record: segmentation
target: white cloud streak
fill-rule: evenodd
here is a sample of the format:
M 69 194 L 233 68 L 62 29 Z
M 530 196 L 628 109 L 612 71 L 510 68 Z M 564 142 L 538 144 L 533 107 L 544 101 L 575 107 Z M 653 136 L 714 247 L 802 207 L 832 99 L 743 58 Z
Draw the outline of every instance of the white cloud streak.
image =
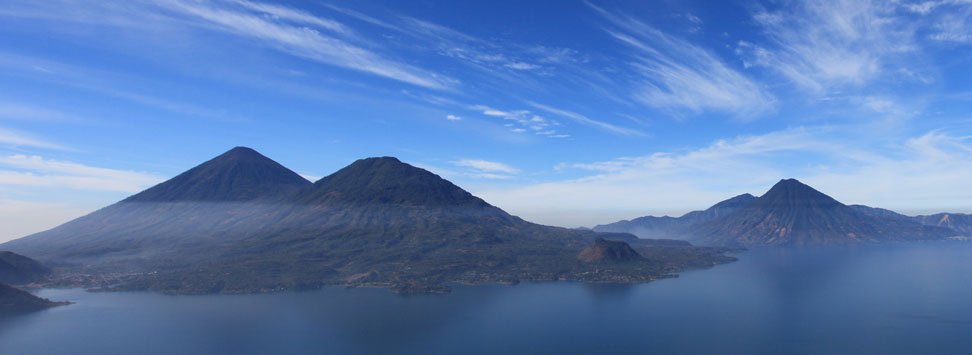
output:
M 124 192 L 137 192 L 164 180 L 162 177 L 148 173 L 97 167 L 71 162 L 48 159 L 33 155 L 11 155 L 0 157 L 0 185 L 63 188 L 83 190 Z
M 516 174 L 520 170 L 503 163 L 476 159 L 462 159 L 451 162 L 453 164 L 462 167 L 471 168 L 482 172 L 491 173 Z
M 0 127 L 0 144 L 15 147 L 29 147 L 56 150 L 67 150 L 69 149 L 59 144 L 54 143 L 37 138 L 25 133 L 6 129 Z
M 452 181 L 469 179 L 480 180 L 512 180 L 516 178 L 519 170 L 501 163 L 491 162 L 481 160 L 466 159 L 449 162 L 453 167 L 450 168 L 420 164 L 412 164 L 416 166 L 432 172 Z M 506 172 L 511 169 L 516 172 L 513 173 Z M 499 164 L 498 171 L 496 166 L 491 166 L 494 164 Z
M 242 7 L 267 14 L 277 18 L 305 24 L 312 25 L 338 33 L 349 35 L 353 34 L 352 30 L 339 22 L 329 19 L 317 16 L 304 11 L 283 6 L 271 4 L 255 2 L 244 0 L 232 0 L 232 2 L 242 6 Z
M 907 66 L 909 60 L 918 48 L 914 38 L 915 26 L 897 16 L 895 6 L 889 3 L 864 0 L 829 0 L 821 1 L 787 3 L 784 10 L 776 11 L 759 10 L 753 14 L 754 21 L 762 30 L 765 40 L 757 41 L 739 41 L 736 52 L 743 58 L 745 65 L 762 67 L 777 73 L 801 88 L 820 95 L 845 87 L 860 87 L 882 78 L 886 75 Z
M 70 122 L 82 121 L 79 118 L 61 111 L 48 108 L 35 106 L 12 102 L 6 102 L 0 101 L 0 119 L 10 119 L 30 121 Z
M 260 40 L 273 47 L 295 56 L 318 62 L 372 74 L 423 87 L 442 90 L 449 89 L 457 84 L 456 80 L 408 65 L 387 59 L 371 51 L 357 46 L 340 39 L 325 35 L 311 28 L 292 25 L 228 7 L 211 6 L 200 3 L 175 0 L 159 0 L 158 4 L 172 10 L 196 17 L 231 33 Z M 247 8 L 272 13 L 284 19 L 318 22 L 322 20 L 305 13 L 277 6 L 260 4 L 253 2 L 245 2 Z
M 566 118 L 570 119 L 581 124 L 593 127 L 616 134 L 630 136 L 644 136 L 644 133 L 637 130 L 622 127 L 602 121 L 589 118 L 581 114 L 533 102 L 529 102 L 530 105 L 538 109 Z
M 687 110 L 694 113 L 711 111 L 731 113 L 743 117 L 755 117 L 774 109 L 776 98 L 759 84 L 731 67 L 711 52 L 686 40 L 669 34 L 628 16 L 608 11 L 591 4 L 587 4 L 610 23 L 613 27 L 605 30 L 611 37 L 634 50 L 633 57 L 630 67 L 640 85 L 632 96 L 637 100 L 651 107 L 674 110 Z

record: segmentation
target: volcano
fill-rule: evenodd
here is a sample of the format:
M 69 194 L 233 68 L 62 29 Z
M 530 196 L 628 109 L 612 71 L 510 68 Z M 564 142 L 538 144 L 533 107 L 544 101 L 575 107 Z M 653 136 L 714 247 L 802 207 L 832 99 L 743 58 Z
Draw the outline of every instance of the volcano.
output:
M 89 285 L 135 290 L 146 289 L 177 293 L 231 293 L 310 288 L 333 284 L 352 285 L 365 284 L 410 289 L 435 289 L 444 282 L 503 282 L 522 279 L 546 280 L 590 278 L 589 267 L 575 259 L 580 251 L 603 234 L 534 224 L 511 215 L 433 173 L 390 157 L 363 158 L 313 183 L 251 149 L 238 147 L 164 182 L 100 210 L 47 231 L 15 240 L 0 246 L 33 257 L 66 273 L 93 275 L 104 285 Z M 595 276 L 617 280 L 646 281 L 685 267 L 731 261 L 720 252 L 679 243 L 642 241 L 629 234 L 605 234 L 613 240 L 631 240 L 633 248 L 651 248 L 652 260 L 643 259 Z
M 724 217 L 696 226 L 693 230 L 693 235 L 708 244 L 725 245 L 763 246 L 778 245 L 792 246 L 849 244 L 865 242 L 877 242 L 934 239 L 943 239 L 953 235 L 948 229 L 925 226 L 918 223 L 899 221 L 892 218 L 864 214 L 795 179 L 784 179 L 774 185 L 771 189 L 751 203 Z

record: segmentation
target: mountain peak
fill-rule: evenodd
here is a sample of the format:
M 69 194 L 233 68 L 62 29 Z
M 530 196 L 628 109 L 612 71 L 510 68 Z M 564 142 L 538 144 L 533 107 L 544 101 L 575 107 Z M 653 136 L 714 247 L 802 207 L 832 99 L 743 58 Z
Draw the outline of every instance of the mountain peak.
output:
M 123 200 L 123 202 L 165 202 L 188 201 L 243 201 L 278 198 L 291 192 L 298 188 L 309 186 L 310 182 L 271 159 L 248 147 L 236 147 L 171 179 Z
M 788 178 L 786 179 L 782 179 L 771 187 L 770 191 L 776 190 L 779 191 L 797 191 L 805 193 L 813 192 L 820 193 L 819 191 L 808 185 L 796 179 L 792 178 Z
M 842 205 L 841 203 L 829 196 L 795 179 L 782 179 L 762 196 L 758 199 L 764 203 L 779 204 L 796 205 L 813 204 L 817 205 L 821 204 L 826 205 Z
M 316 203 L 324 200 L 351 203 L 368 203 L 439 206 L 452 205 L 489 206 L 486 202 L 476 197 L 450 182 L 431 172 L 405 163 L 394 157 L 374 157 L 358 160 L 344 168 L 316 182 L 317 191 L 304 198 L 305 202 Z
M 406 164 L 397 158 L 392 156 L 382 156 L 380 157 L 370 157 L 362 159 L 359 159 L 358 162 L 374 162 L 393 163 Z
M 249 147 L 241 146 L 237 146 L 220 155 L 220 157 L 238 156 L 239 157 L 262 157 L 262 154 L 253 149 Z
M 739 244 L 748 245 L 785 245 L 838 244 L 872 240 L 883 237 L 869 220 L 865 220 L 852 208 L 845 205 L 825 194 L 795 179 L 783 179 L 749 205 L 732 215 L 701 227 L 711 243 L 729 245 Z
M 393 170 L 403 171 L 416 170 L 423 170 L 403 162 L 397 158 L 389 156 L 383 156 L 381 157 L 371 157 L 357 160 L 345 168 L 351 171 L 360 172 L 370 171 L 375 173 L 382 172 L 386 173 Z
M 792 178 L 788 178 L 786 179 L 782 179 L 773 186 L 773 188 L 799 188 L 810 187 L 796 179 Z
M 327 181 L 337 180 L 355 175 L 358 177 L 373 177 L 384 174 L 428 175 L 429 178 L 438 176 L 422 169 L 403 162 L 397 158 L 389 156 L 384 156 L 380 157 L 370 157 L 357 160 L 331 175 L 321 179 L 314 184 L 322 185 Z

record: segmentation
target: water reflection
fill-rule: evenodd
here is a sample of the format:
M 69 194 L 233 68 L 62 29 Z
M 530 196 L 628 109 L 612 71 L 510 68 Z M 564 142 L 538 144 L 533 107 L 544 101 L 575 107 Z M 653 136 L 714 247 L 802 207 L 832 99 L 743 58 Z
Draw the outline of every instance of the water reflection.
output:
M 627 299 L 631 296 L 634 289 L 638 285 L 632 284 L 618 284 L 596 283 L 587 283 L 585 284 L 581 284 L 582 288 L 587 292 L 596 303 L 625 303 Z

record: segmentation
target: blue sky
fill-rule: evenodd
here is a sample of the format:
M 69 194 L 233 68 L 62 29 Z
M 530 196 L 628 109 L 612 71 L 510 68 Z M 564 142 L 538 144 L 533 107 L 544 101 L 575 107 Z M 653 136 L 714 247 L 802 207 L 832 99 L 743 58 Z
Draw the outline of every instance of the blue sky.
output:
M 250 146 L 313 180 L 362 157 L 390 155 L 435 172 L 508 211 L 533 221 L 564 226 L 590 225 L 648 214 L 680 214 L 743 192 L 761 193 L 781 178 L 796 177 L 847 203 L 864 203 L 910 213 L 941 211 L 972 212 L 972 27 L 972 5 L 967 1 L 722 1 L 594 2 L 574 1 L 268 2 L 251 0 L 49 1 L 6 0 L 0 3 L 0 226 L 0 241 L 42 230 L 116 201 L 238 145 Z

